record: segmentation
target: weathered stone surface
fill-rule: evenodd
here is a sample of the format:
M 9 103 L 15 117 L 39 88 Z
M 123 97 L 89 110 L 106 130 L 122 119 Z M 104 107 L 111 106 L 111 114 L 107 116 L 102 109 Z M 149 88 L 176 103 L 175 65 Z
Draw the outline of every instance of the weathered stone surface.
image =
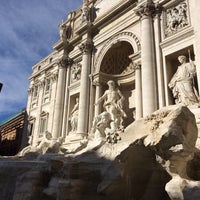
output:
M 195 200 L 200 199 L 200 166 L 200 155 L 199 150 L 195 148 L 195 144 L 197 137 L 197 129 L 194 116 L 187 107 L 172 106 L 157 111 L 146 118 L 138 120 L 132 124 L 120 135 L 122 139 L 115 144 L 104 143 L 93 148 L 92 141 L 88 141 L 88 146 L 75 154 L 62 155 L 56 154 L 47 154 L 38 156 L 34 162 L 26 161 L 22 158 L 9 159 L 2 159 L 1 168 L 0 173 L 4 175 L 0 183 L 2 189 L 4 183 L 8 184 L 5 192 L 1 192 L 3 198 L 10 200 L 33 200 L 37 199 L 44 200 L 117 200 L 125 199 L 144 200 L 154 199 L 152 200 L 188 199 Z M 5 173 L 6 169 L 10 169 L 11 173 Z M 17 165 L 24 166 L 20 169 Z

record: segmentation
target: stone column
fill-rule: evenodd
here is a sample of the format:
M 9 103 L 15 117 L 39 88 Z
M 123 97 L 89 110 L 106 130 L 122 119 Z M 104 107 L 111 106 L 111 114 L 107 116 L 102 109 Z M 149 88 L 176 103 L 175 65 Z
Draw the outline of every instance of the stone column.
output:
M 153 37 L 153 31 L 152 16 L 154 12 L 154 6 L 153 4 L 148 2 L 143 4 L 138 7 L 137 14 L 141 16 L 141 50 L 142 80 L 142 90 L 143 110 L 143 116 L 145 116 L 151 113 L 156 110 L 157 106 L 156 88 L 155 73 L 155 61 Z
M 99 98 L 100 98 L 102 93 L 101 89 L 101 85 L 100 85 L 99 81 L 94 81 L 94 85 L 96 86 L 95 97 L 95 104 Z M 101 112 L 101 106 L 100 105 L 102 104 L 99 104 L 95 105 L 94 117 L 98 116 Z
M 66 134 L 67 128 L 66 130 L 67 124 L 67 115 L 68 111 L 69 97 L 69 93 L 68 89 L 67 89 L 69 85 L 70 75 L 70 68 L 68 65 L 66 79 L 65 92 L 64 105 L 63 114 L 63 118 L 62 133 L 62 137 L 65 137 L 66 135 Z
M 80 89 L 79 104 L 78 123 L 77 129 L 77 133 L 82 135 L 83 136 L 87 134 L 88 120 L 89 116 L 89 99 L 90 91 L 89 78 L 90 68 L 91 50 L 91 43 L 87 41 L 86 42 L 81 44 L 80 49 L 82 52 L 82 67 L 80 85 Z
M 136 98 L 135 96 L 136 104 L 136 120 L 142 117 L 142 90 L 141 75 L 141 63 L 137 63 L 135 66 L 135 75 L 136 83 L 135 81 L 136 87 Z
M 156 66 L 157 72 L 157 76 L 158 94 L 158 105 L 160 109 L 166 105 L 165 101 L 164 88 L 164 82 L 163 71 L 163 67 L 161 51 L 160 45 L 161 37 L 161 32 L 160 17 L 162 9 L 159 5 L 157 8 L 156 6 L 156 14 L 154 18 L 154 32 L 155 36 L 154 38 L 155 42 Z
M 59 136 L 60 138 L 61 134 L 62 123 L 63 109 L 64 100 L 65 82 L 66 72 L 67 62 L 66 58 L 62 58 L 60 62 L 58 63 L 59 67 L 58 76 L 57 88 L 56 95 L 56 99 L 54 111 L 53 127 L 52 136 L 52 141 L 56 141 Z

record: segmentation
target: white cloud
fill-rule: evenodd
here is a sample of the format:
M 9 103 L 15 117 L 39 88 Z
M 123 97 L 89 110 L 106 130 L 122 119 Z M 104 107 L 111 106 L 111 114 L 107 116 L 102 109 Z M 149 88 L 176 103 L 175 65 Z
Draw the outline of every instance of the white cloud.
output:
M 15 0 L 1 0 L 0 13 L 0 82 L 4 83 L 0 96 L 0 121 L 4 120 L 5 118 L 14 113 L 19 111 L 26 106 L 27 100 L 27 91 L 29 83 L 28 78 L 32 72 L 32 66 L 52 51 L 52 45 L 59 39 L 58 29 L 58 25 L 66 16 L 70 11 L 74 10 L 80 6 L 83 0 Z

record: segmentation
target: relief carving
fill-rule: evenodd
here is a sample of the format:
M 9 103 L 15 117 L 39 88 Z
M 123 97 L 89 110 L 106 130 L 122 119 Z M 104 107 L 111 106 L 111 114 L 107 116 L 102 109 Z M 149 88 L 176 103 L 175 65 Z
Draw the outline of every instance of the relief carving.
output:
M 165 34 L 166 36 L 170 36 L 172 35 L 181 29 L 189 25 L 188 8 L 186 2 L 183 2 L 179 4 L 178 5 L 173 7 L 166 10 L 166 23 Z
M 80 80 L 81 76 L 81 64 L 79 63 L 77 63 L 73 65 L 71 71 L 72 76 L 71 81 L 74 82 Z

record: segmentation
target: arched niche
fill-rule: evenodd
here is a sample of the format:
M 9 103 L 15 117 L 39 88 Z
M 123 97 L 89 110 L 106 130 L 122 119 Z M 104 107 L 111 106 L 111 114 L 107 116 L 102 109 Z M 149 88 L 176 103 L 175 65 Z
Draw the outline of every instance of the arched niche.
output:
M 123 41 L 121 41 L 117 43 L 112 45 L 112 47 L 108 50 L 103 59 L 101 64 L 100 71 L 101 72 L 106 74 L 115 75 L 123 75 L 127 73 L 132 70 L 133 70 L 133 66 L 132 61 L 129 56 L 133 54 L 133 49 L 129 42 Z
M 115 35 L 107 42 L 106 42 L 104 46 L 100 51 L 95 62 L 95 68 L 93 76 L 93 80 L 99 83 L 101 88 L 101 94 L 103 94 L 108 87 L 106 84 L 108 80 L 114 80 L 117 86 L 122 93 L 125 99 L 124 102 L 124 109 L 127 115 L 126 121 L 125 119 L 124 122 L 125 127 L 134 121 L 135 103 L 135 64 L 140 58 L 140 42 L 134 34 L 130 32 L 123 32 Z M 103 111 L 103 107 L 99 110 Z
M 108 59 L 115 59 L 114 64 L 115 63 L 118 67 L 119 64 L 116 64 L 117 60 L 116 59 L 120 60 L 121 61 L 119 62 L 124 64 L 119 68 L 121 69 L 117 69 L 114 65 L 112 70 L 112 66 L 109 66 L 108 72 L 116 72 L 113 74 L 117 74 L 125 68 L 124 63 L 125 62 L 128 66 L 128 62 L 130 62 L 130 58 L 127 57 L 131 55 L 132 54 L 138 54 L 140 51 L 141 47 L 140 42 L 136 35 L 131 32 L 125 31 L 127 32 L 122 32 L 112 36 L 105 44 L 98 54 L 94 66 L 95 66 L 94 73 L 104 72 L 108 71 L 104 69 L 106 68 L 106 62 L 110 63 Z M 115 54 L 113 53 L 117 53 L 117 55 Z M 120 55 L 120 57 L 116 56 Z M 118 58 L 123 58 L 121 59 Z

